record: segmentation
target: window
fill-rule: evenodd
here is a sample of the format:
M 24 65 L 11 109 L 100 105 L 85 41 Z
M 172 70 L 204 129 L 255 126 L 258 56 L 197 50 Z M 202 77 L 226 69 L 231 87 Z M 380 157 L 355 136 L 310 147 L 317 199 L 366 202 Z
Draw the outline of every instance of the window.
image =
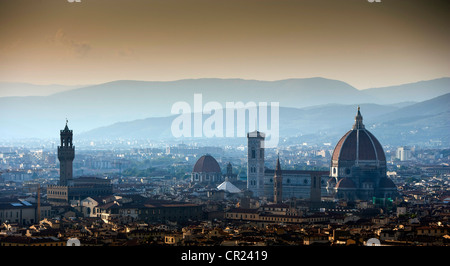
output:
M 256 158 L 256 152 L 254 148 L 252 148 L 252 149 L 251 153 L 252 151 L 251 158 Z

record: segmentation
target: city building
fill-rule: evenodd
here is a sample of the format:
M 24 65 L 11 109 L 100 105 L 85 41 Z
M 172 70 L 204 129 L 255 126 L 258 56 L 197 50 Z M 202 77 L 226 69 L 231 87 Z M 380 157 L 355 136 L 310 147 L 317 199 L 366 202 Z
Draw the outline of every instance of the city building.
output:
M 265 134 L 258 131 L 247 133 L 248 143 L 247 189 L 253 192 L 253 196 L 258 197 L 265 197 L 269 199 L 274 199 L 274 182 L 275 170 L 266 168 L 265 166 L 264 149 L 264 144 Z M 281 185 L 282 195 L 282 199 L 277 200 L 296 198 L 310 199 L 311 195 L 311 184 L 316 184 L 321 191 L 324 188 L 319 194 L 326 193 L 325 186 L 328 179 L 328 171 L 289 170 L 278 170 L 282 177 L 279 181 Z M 316 192 L 316 199 L 318 194 Z M 318 186 L 319 184 L 324 186 Z
M 109 180 L 96 177 L 85 177 L 73 178 L 73 161 L 75 157 L 75 147 L 72 142 L 73 138 L 73 131 L 69 129 L 66 121 L 65 129 L 60 131 L 61 146 L 58 146 L 58 158 L 60 162 L 60 176 L 59 185 L 47 185 L 47 198 L 50 203 L 54 205 L 67 205 L 72 200 L 81 200 L 90 196 L 103 196 L 112 194 L 112 186 Z
M 339 140 L 332 155 L 330 173 L 330 178 L 327 183 L 329 193 L 333 194 L 336 198 L 348 200 L 372 200 L 373 197 L 380 198 L 387 198 L 395 196 L 397 190 L 395 184 L 386 176 L 386 157 L 383 149 L 380 143 L 373 134 L 366 129 L 363 123 L 363 119 L 359 106 L 355 118 L 355 123 L 352 128 Z
M 20 225 L 28 225 L 36 223 L 41 219 L 52 217 L 52 207 L 48 204 L 43 203 L 39 204 L 29 202 L 25 200 L 15 199 L 0 199 L 0 224 L 5 222 L 12 223 L 16 223 Z
M 398 150 L 397 151 L 396 156 L 400 161 L 407 161 L 412 159 L 412 153 L 410 148 L 408 147 L 400 147 L 396 149 Z
M 227 181 L 238 181 L 238 175 L 234 173 L 233 174 L 232 165 L 230 161 L 227 165 L 226 173 L 225 178 L 229 180 Z
M 215 184 L 220 182 L 224 180 L 222 174 L 221 169 L 215 158 L 208 154 L 207 154 L 200 157 L 195 164 L 191 174 L 191 182 L 196 183 L 211 184 Z
M 202 205 L 189 203 L 169 201 L 155 201 L 149 200 L 138 207 L 139 218 L 143 221 L 153 223 L 170 221 L 180 223 L 185 223 L 189 221 L 201 220 L 203 218 L 203 214 Z
M 16 236 L 8 236 L 4 238 L 1 240 L 0 245 L 5 247 L 8 246 L 66 246 L 66 241 L 55 237 L 38 237 Z

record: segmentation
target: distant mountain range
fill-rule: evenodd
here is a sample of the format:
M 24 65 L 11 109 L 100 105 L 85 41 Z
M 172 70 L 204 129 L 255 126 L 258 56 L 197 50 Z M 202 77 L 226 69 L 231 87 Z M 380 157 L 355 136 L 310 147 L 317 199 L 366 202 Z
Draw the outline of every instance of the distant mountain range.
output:
M 360 105 L 366 128 L 372 132 L 383 144 L 398 145 L 412 145 L 417 144 L 428 145 L 439 142 L 443 145 L 449 145 L 450 119 L 450 93 L 432 99 L 400 108 L 390 105 L 366 104 Z M 344 105 L 331 104 L 322 106 L 299 108 L 280 107 L 280 138 L 296 138 L 298 143 L 306 142 L 311 143 L 322 143 L 327 142 L 335 144 L 344 133 L 351 129 L 356 113 L 356 105 Z M 118 123 L 108 126 L 99 128 L 80 134 L 81 138 L 90 139 L 108 138 L 161 139 L 172 139 L 171 125 L 176 116 L 167 116 L 169 117 L 150 118 Z M 203 121 L 210 116 L 204 115 Z
M 378 99 L 383 99 L 377 103 L 387 104 L 394 104 L 402 101 L 406 101 L 419 102 L 439 96 L 450 92 L 449 83 L 449 78 L 441 78 L 432 80 L 400 85 L 380 88 L 374 88 L 363 90 L 363 92 Z
M 382 142 L 383 135 L 391 135 L 393 139 L 409 142 L 419 136 L 425 142 L 435 137 L 448 142 L 448 134 L 449 116 L 448 106 L 450 89 L 450 77 L 390 87 L 359 90 L 341 81 L 319 78 L 272 81 L 264 81 L 233 79 L 197 79 L 166 82 L 138 81 L 117 81 L 65 91 L 46 96 L 12 97 L 0 97 L 0 139 L 42 137 L 58 138 L 59 130 L 64 127 L 65 119 L 69 118 L 69 127 L 81 138 L 119 137 L 124 138 L 161 138 L 171 136 L 170 127 L 175 116 L 171 112 L 172 105 L 179 101 L 184 101 L 193 106 L 194 93 L 201 93 L 203 97 L 203 105 L 208 102 L 215 101 L 225 106 L 225 102 L 280 102 L 280 137 L 306 136 L 312 133 L 317 140 L 317 131 L 325 139 L 340 136 L 352 126 L 357 104 L 361 105 L 361 109 L 365 122 Z M 399 130 L 406 133 L 398 135 Z
M 0 97 L 9 97 L 20 96 L 18 97 L 27 96 L 47 96 L 56 93 L 75 89 L 83 87 L 86 87 L 86 85 L 74 85 L 72 86 L 55 84 L 45 85 L 39 85 L 27 83 L 20 83 L 0 82 Z

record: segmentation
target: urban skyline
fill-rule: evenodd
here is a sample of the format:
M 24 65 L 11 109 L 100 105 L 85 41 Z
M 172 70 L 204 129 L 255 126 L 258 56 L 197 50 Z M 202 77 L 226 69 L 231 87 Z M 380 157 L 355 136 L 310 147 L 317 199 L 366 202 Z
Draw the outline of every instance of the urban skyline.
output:
M 133 0 L 28 1 L 17 0 L 0 3 L 0 98 L 0 246 L 134 246 L 149 247 L 144 257 L 161 256 L 172 262 L 202 261 L 211 263 L 244 259 L 264 263 L 296 258 L 302 246 L 450 246 L 450 66 L 449 3 L 443 0 L 379 1 L 355 0 L 226 0 Z M 275 248 L 293 248 L 291 252 L 275 253 Z M 180 247 L 163 254 L 161 247 Z M 117 258 L 115 254 L 98 257 Z
M 60 165 L 59 177 L 53 178 L 58 174 L 55 153 L 31 152 L 20 152 L 21 156 L 15 159 L 16 148 L 1 147 L 2 164 L 10 166 L 2 172 L 0 211 L 1 230 L 0 242 L 3 246 L 28 245 L 61 246 L 74 241 L 89 246 L 139 245 L 150 246 L 181 246 L 200 245 L 240 246 L 367 245 L 375 240 L 377 244 L 392 246 L 448 245 L 447 205 L 450 200 L 448 193 L 448 161 L 450 157 L 448 150 L 423 151 L 408 147 L 401 147 L 386 154 L 371 133 L 365 130 L 359 107 L 353 127 L 336 146 L 332 154 L 323 149 L 319 152 L 306 148 L 287 147 L 276 154 L 268 149 L 267 160 L 277 164 L 274 171 L 265 166 L 266 155 L 263 146 L 264 136 L 258 132 L 249 132 L 246 161 L 242 152 L 225 151 L 212 147 L 195 151 L 188 157 L 189 146 L 183 145 L 166 150 L 152 149 L 123 151 L 105 150 L 83 155 L 80 161 L 73 164 L 75 147 L 72 142 L 72 132 L 67 125 L 60 131 L 61 141 L 57 154 Z M 229 160 L 225 174 L 213 156 L 200 154 L 211 152 L 219 158 Z M 119 227 L 131 234 L 111 236 L 111 228 Z M 99 170 L 93 172 L 97 177 L 84 175 L 79 166 L 87 170 L 93 166 Z M 304 170 L 291 170 L 292 155 L 295 168 L 308 157 Z M 98 152 L 112 156 L 110 162 L 99 160 Z M 371 194 L 370 189 L 379 183 L 382 194 Z M 43 165 L 23 165 L 29 160 L 45 161 Z M 19 168 L 31 167 L 29 171 L 9 169 L 16 163 L 21 163 Z M 356 150 L 356 165 L 352 158 L 355 154 L 351 147 L 355 145 L 360 148 Z M 365 135 L 370 136 L 373 147 L 367 146 Z M 29 226 L 26 236 L 17 232 Z M 420 172 L 420 178 L 414 177 L 413 170 Z M 72 166 L 77 174 L 72 180 Z M 132 172 L 146 167 L 146 172 Z M 188 162 L 196 159 L 195 166 Z M 50 174 L 45 177 L 38 172 Z M 363 186 L 357 189 L 354 183 Z

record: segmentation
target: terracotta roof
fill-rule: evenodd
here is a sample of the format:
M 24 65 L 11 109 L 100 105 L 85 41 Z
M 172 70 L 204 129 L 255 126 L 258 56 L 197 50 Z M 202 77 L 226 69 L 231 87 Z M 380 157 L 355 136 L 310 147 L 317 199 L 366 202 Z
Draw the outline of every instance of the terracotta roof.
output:
M 194 166 L 193 171 L 193 172 L 202 173 L 220 173 L 221 171 L 220 167 L 216 160 L 210 155 L 205 155 L 198 159 L 198 160 Z
M 238 208 L 235 208 L 231 209 L 227 212 L 242 213 L 258 213 L 258 209 L 254 209 Z
M 339 158 L 340 153 L 343 145 L 349 134 L 353 132 L 353 130 L 350 130 L 340 139 L 335 147 L 332 157 L 332 160 L 338 160 Z
M 280 203 L 272 203 L 270 204 L 264 205 L 261 207 L 268 208 L 289 208 L 289 205 L 288 204 Z
M 378 140 L 368 130 L 364 129 L 355 129 L 347 132 L 339 141 L 335 148 L 331 159 L 335 161 L 340 160 L 356 161 L 357 157 L 358 153 L 358 160 L 373 160 L 386 161 L 385 155 L 382 147 Z

